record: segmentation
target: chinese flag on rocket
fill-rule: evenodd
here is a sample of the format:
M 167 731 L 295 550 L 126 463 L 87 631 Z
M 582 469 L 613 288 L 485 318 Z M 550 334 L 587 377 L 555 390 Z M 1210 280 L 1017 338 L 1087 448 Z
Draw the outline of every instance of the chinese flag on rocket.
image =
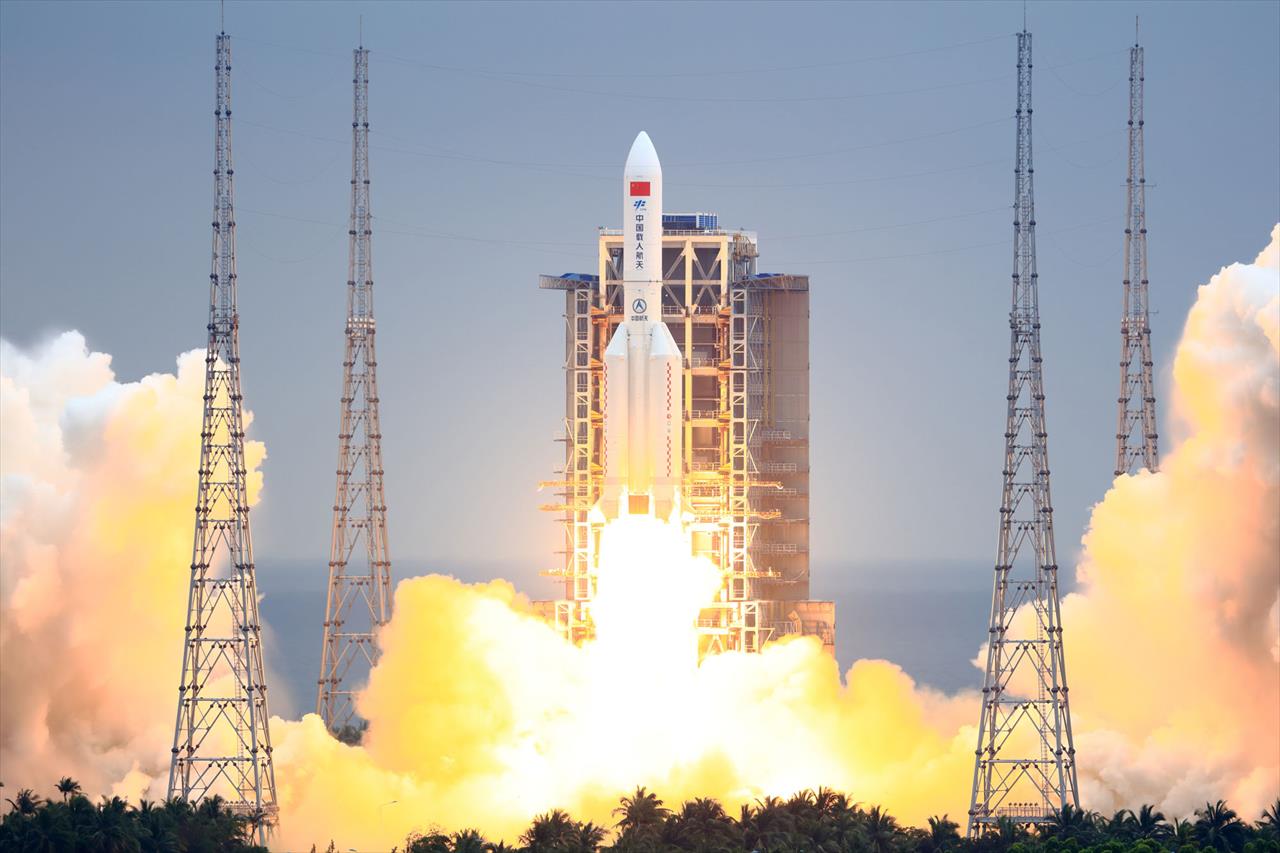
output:
M 634 197 L 639 196 L 644 196 L 646 197 L 650 195 L 650 181 L 631 181 L 629 194 Z

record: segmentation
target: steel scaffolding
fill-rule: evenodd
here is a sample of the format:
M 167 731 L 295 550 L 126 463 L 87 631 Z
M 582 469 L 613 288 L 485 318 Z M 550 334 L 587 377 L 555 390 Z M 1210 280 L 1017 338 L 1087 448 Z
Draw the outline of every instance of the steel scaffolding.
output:
M 758 651 L 769 639 L 791 633 L 813 634 L 834 647 L 834 605 L 808 600 L 808 281 L 805 276 L 757 275 L 755 235 L 712 227 L 676 228 L 664 228 L 663 318 L 684 354 L 685 474 L 682 492 L 694 552 L 720 568 L 724 579 L 719 597 L 698 618 L 703 653 L 736 650 Z M 566 442 L 563 479 L 544 482 L 563 498 L 542 508 L 562 515 L 565 534 L 562 567 L 546 573 L 564 582 L 563 598 L 538 604 L 564 635 L 577 643 L 594 635 L 590 607 L 595 591 L 600 522 L 589 513 L 600 495 L 603 416 L 601 356 L 621 318 L 620 232 L 601 229 L 597 275 L 542 276 L 540 287 L 566 292 L 566 414 L 562 439 Z
M 167 796 L 196 803 L 213 796 L 221 796 L 232 811 L 251 820 L 258 841 L 265 844 L 278 815 L 249 513 L 239 355 L 231 112 L 231 41 L 224 31 L 217 37 L 213 238 L 205 386 L 193 549 L 182 668 Z
M 1033 188 L 1031 73 L 1032 69 L 1031 34 L 1025 30 L 1018 34 L 1017 131 L 1015 174 L 1014 264 L 1010 318 L 1011 346 L 999 538 L 968 829 L 973 838 L 1003 818 L 1019 824 L 1040 824 L 1066 805 L 1079 806 L 1062 636 L 1051 502 L 1040 339 Z
M 368 153 L 368 51 L 361 47 L 354 51 L 354 88 L 353 145 L 343 388 L 341 404 L 337 477 L 333 514 L 328 589 L 320 676 L 318 682 L 317 711 L 331 731 L 346 737 L 358 736 L 360 726 L 354 700 L 379 656 L 377 632 L 390 619 L 391 588 L 376 368 L 371 239 L 370 183 Z
M 1155 472 L 1159 467 L 1158 440 L 1151 352 L 1148 295 L 1147 236 L 1145 208 L 1144 130 L 1143 98 L 1144 94 L 1143 49 L 1139 43 L 1135 42 L 1130 51 L 1128 142 L 1128 165 L 1124 251 L 1123 306 L 1121 327 L 1122 349 L 1115 476 L 1144 469 Z

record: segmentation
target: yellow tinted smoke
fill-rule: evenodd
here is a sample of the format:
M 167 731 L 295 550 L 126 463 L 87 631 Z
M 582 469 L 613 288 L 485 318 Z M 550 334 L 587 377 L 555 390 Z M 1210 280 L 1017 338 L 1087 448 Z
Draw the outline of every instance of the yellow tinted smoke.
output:
M 812 640 L 781 641 L 755 656 L 725 655 L 695 665 L 688 641 L 688 622 L 712 589 L 704 566 L 684 558 L 679 530 L 648 521 L 611 527 L 601 575 L 600 642 L 580 649 L 564 644 L 507 582 L 467 585 L 441 575 L 405 580 L 397 587 L 394 618 L 382 635 L 384 655 L 360 703 L 372 726 L 361 749 L 334 742 L 315 717 L 273 723 L 285 848 L 337 839 L 342 847 L 388 849 L 412 829 L 475 827 L 510 840 L 539 811 L 564 806 L 580 817 L 607 822 L 618 795 L 642 783 L 672 802 L 694 796 L 719 796 L 727 805 L 820 784 L 837 787 L 914 823 L 944 810 L 959 818 L 967 810 L 978 703 L 974 692 L 948 697 L 919 687 L 888 661 L 858 661 L 841 681 L 836 665 Z M 1149 801 L 1176 815 L 1221 795 L 1248 816 L 1277 794 L 1280 719 L 1280 613 L 1276 578 L 1280 481 L 1280 233 L 1256 263 L 1229 266 L 1201 289 L 1177 349 L 1161 473 L 1119 478 L 1093 513 L 1079 570 L 1080 588 L 1062 603 L 1084 807 L 1105 810 Z M 199 354 L 184 356 L 177 375 L 115 384 L 104 355 L 88 353 L 80 336 L 68 335 L 31 354 L 4 349 L 0 415 L 0 759 L 7 785 L 46 788 L 61 774 L 77 776 L 91 793 L 161 794 L 168 763 L 189 555 L 203 364 Z

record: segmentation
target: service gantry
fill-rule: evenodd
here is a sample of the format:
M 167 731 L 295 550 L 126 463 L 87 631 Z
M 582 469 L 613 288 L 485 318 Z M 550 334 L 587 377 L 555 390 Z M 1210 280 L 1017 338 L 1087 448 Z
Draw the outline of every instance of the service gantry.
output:
M 370 185 L 368 151 L 368 51 L 361 46 L 354 51 L 354 109 L 346 321 L 337 469 L 321 668 L 318 684 L 317 711 L 331 731 L 345 738 L 358 738 L 362 724 L 356 712 L 355 697 L 379 656 L 377 631 L 389 620 L 392 601 L 376 368 L 371 241 Z
M 229 35 L 217 36 L 213 240 L 205 386 L 193 551 L 180 685 L 167 796 L 195 803 L 220 795 L 233 812 L 250 820 L 259 843 L 265 843 L 278 815 L 249 511 L 239 353 L 231 117 L 231 56 Z
M 684 453 L 683 507 L 694 518 L 689 526 L 693 554 L 707 558 L 722 571 L 723 585 L 716 601 L 703 610 L 698 621 L 701 652 L 758 651 L 769 640 L 796 633 L 818 636 L 829 651 L 834 649 L 834 603 L 809 600 L 809 434 L 808 277 L 756 272 L 757 238 L 752 232 L 721 229 L 714 214 L 664 214 L 662 316 L 683 355 Z M 561 479 L 544 483 L 560 493 L 562 501 L 542 507 L 562 516 L 565 536 L 562 565 L 547 573 L 563 583 L 563 598 L 536 603 L 562 634 L 578 643 L 594 635 L 590 611 L 595 592 L 601 519 L 590 511 L 601 494 L 603 433 L 602 384 L 603 353 L 624 316 L 621 267 L 622 231 L 602 228 L 598 240 L 598 273 L 541 276 L 540 287 L 565 292 L 566 343 L 565 461 Z
M 1122 347 L 1115 475 L 1134 473 L 1144 468 L 1155 473 L 1159 467 L 1158 441 L 1149 317 L 1144 151 L 1144 52 L 1138 41 L 1135 24 L 1135 43 L 1130 50 L 1128 141 L 1128 166 L 1124 247 L 1123 306 L 1121 326 Z
M 1059 603 L 1058 570 L 1055 554 L 1043 382 L 1035 241 L 1032 145 L 1032 39 L 1026 29 L 1018 34 L 1014 235 L 1009 383 L 998 544 L 968 829 L 969 837 L 977 837 L 1005 818 L 1022 825 L 1042 824 L 1065 805 L 1079 806 Z

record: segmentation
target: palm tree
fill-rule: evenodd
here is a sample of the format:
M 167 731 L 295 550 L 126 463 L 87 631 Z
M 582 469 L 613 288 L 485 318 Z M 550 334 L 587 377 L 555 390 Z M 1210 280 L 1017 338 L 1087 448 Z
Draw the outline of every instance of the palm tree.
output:
M 607 836 L 607 829 L 589 821 L 584 823 L 576 824 L 574 829 L 569 835 L 569 842 L 563 849 L 564 853 L 596 853 Z
M 1247 828 L 1235 811 L 1229 808 L 1223 800 L 1219 800 L 1214 804 L 1206 804 L 1204 808 L 1196 811 L 1197 818 L 1195 825 L 1197 839 L 1202 846 L 1224 851 L 1242 849 Z
M 1004 849 L 1016 843 L 1025 841 L 1029 835 L 1027 828 L 1009 816 L 999 817 L 995 825 L 995 835 L 999 840 Z
M 928 840 L 930 848 L 934 851 L 946 851 L 960 842 L 959 825 L 949 819 L 949 815 L 945 814 L 940 817 L 934 816 L 928 818 L 929 835 Z
M 1143 804 L 1134 818 L 1133 826 L 1139 838 L 1158 840 L 1164 840 L 1170 836 L 1170 827 L 1163 813 L 1156 810 L 1154 806 L 1149 804 Z
M 755 807 L 743 805 L 738 823 L 743 837 L 743 844 L 747 849 L 759 851 L 779 851 L 794 848 L 797 825 L 796 812 L 801 810 L 810 801 L 794 798 L 791 803 L 785 803 L 777 797 L 768 796 L 756 801 Z
M 829 816 L 840 810 L 848 808 L 848 801 L 845 795 L 832 789 L 824 787 L 819 787 L 813 796 L 813 805 L 821 812 Z
M 1131 840 L 1136 835 L 1136 817 L 1130 810 L 1120 809 L 1109 819 L 1103 819 L 1103 827 L 1111 838 L 1123 841 Z
M 555 809 L 550 812 L 535 817 L 527 831 L 519 837 L 521 841 L 531 853 L 551 853 L 567 845 L 578 828 L 567 813 L 560 809 Z
M 1189 844 L 1194 845 L 1196 842 L 1196 833 L 1194 823 L 1176 818 L 1170 827 L 1169 836 L 1172 845 L 1179 848 Z
M 178 853 L 180 848 L 172 819 L 165 809 L 146 799 L 142 799 L 133 813 L 145 853 Z
M 19 790 L 15 798 L 6 798 L 13 810 L 24 816 L 34 815 L 39 809 L 43 801 L 42 798 L 37 795 L 29 788 L 24 788 Z
M 129 811 L 127 803 L 119 797 L 113 797 L 109 800 L 104 797 L 97 811 L 97 825 L 87 839 L 91 848 L 106 853 L 138 853 L 140 845 Z
M 75 833 L 59 820 L 57 814 L 45 808 L 39 808 L 34 812 L 24 815 L 11 828 L 9 816 L 3 823 L 3 829 L 14 829 L 18 848 L 27 853 L 60 853 L 64 851 L 76 849 L 78 840 Z M 4 846 L 8 850 L 8 840 L 1 834 L 0 839 L 6 842 Z
M 895 848 L 898 837 L 900 831 L 896 819 L 890 815 L 879 806 L 873 806 L 866 814 L 864 821 L 864 826 L 868 848 L 872 853 L 891 853 Z
M 1280 841 L 1280 799 L 1277 799 L 1270 807 L 1262 812 L 1260 820 L 1256 823 L 1256 828 L 1261 835 L 1274 841 Z
M 476 829 L 467 829 L 455 833 L 451 839 L 452 853 L 486 853 L 487 842 Z
M 828 812 L 828 821 L 832 841 L 840 851 L 866 849 L 866 832 L 864 824 L 866 815 L 858 804 L 850 804 L 842 794 L 839 802 L 832 805 Z
M 406 853 L 451 853 L 451 839 L 446 835 L 440 832 L 433 832 L 426 835 L 412 835 L 406 842 Z M 329 850 L 336 851 L 336 846 L 331 842 Z
M 703 853 L 715 853 L 740 849 L 741 843 L 741 828 L 726 814 L 719 802 L 709 798 L 697 798 L 683 804 L 680 810 L 664 823 L 661 841 L 685 850 L 694 850 Z
M 835 847 L 832 837 L 834 833 L 831 823 L 829 811 L 833 808 L 835 801 L 834 793 L 829 789 L 821 788 L 816 791 L 806 789 L 795 794 L 785 803 L 785 811 L 790 819 L 791 847 L 801 846 L 814 850 L 823 850 L 829 846 Z
M 1047 835 L 1065 840 L 1073 838 L 1082 839 L 1091 834 L 1095 823 L 1093 816 L 1067 802 L 1061 809 L 1055 810 L 1051 813 L 1048 823 L 1044 824 L 1044 830 Z
M 85 833 L 93 831 L 98 822 L 97 810 L 89 800 L 83 795 L 72 796 L 68 803 L 58 805 L 66 811 L 68 822 L 74 831 Z
M 80 783 L 70 777 L 62 777 L 56 784 L 56 789 L 61 793 L 64 803 L 70 796 L 80 794 L 82 789 Z
M 613 810 L 613 815 L 619 818 L 615 826 L 624 833 L 631 832 L 656 831 L 670 814 L 670 810 L 664 807 L 662 800 L 641 785 L 633 795 L 621 797 L 619 807 Z

